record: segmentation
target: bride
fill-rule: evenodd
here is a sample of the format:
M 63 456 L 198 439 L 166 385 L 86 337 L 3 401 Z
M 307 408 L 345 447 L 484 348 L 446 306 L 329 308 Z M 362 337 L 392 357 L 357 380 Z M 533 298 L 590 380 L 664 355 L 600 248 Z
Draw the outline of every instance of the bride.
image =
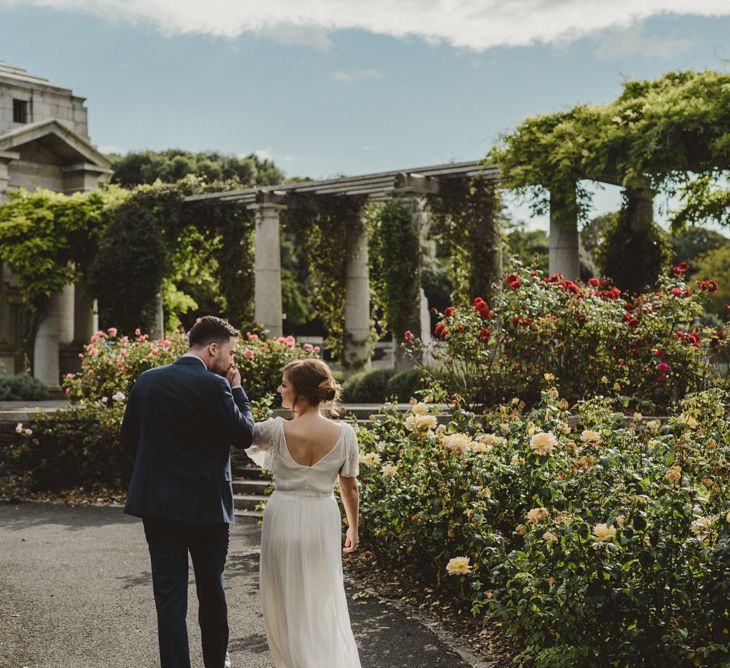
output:
M 275 418 L 255 425 L 253 444 L 246 452 L 257 464 L 274 472 L 275 489 L 264 511 L 260 571 L 260 593 L 268 642 L 277 668 L 360 668 L 360 661 L 350 622 L 343 582 L 341 543 L 341 516 L 333 491 L 338 480 L 348 525 L 343 551 L 348 553 L 357 550 L 359 503 L 357 485 L 359 451 L 354 430 L 349 424 L 331 421 L 320 413 L 321 404 L 338 400 L 339 387 L 326 364 L 318 359 L 296 360 L 284 367 L 279 389 L 283 407 L 292 410 L 295 416 L 291 421 Z

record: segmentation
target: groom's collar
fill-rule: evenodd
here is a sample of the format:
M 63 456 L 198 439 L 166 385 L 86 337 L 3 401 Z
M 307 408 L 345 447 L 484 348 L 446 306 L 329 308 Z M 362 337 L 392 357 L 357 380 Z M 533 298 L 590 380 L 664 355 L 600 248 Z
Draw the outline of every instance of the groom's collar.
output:
M 196 360 L 207 370 L 209 369 L 208 368 L 204 361 L 197 355 L 193 353 L 189 352 L 183 354 L 177 361 L 184 360 L 187 358 L 191 358 Z

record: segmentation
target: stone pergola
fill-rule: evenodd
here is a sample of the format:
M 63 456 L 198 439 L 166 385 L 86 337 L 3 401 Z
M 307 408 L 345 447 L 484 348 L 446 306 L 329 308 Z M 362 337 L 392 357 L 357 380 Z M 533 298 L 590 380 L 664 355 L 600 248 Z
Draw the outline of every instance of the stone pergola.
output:
M 496 166 L 474 161 L 422 167 L 316 181 L 295 182 L 261 188 L 252 188 L 192 196 L 187 201 L 197 201 L 213 199 L 245 205 L 255 212 L 255 318 L 275 336 L 282 335 L 282 307 L 279 220 L 280 213 L 288 207 L 296 207 L 301 196 L 367 197 L 371 201 L 385 201 L 396 197 L 407 204 L 423 227 L 425 214 L 424 197 L 430 194 L 438 194 L 445 181 L 480 176 L 497 185 L 499 181 L 499 172 Z M 347 336 L 345 357 L 357 365 L 369 363 L 370 351 L 367 342 L 370 325 L 370 296 L 367 236 L 365 230 L 343 250 L 347 255 L 347 263 L 345 293 L 345 329 Z M 421 309 L 424 335 L 429 331 L 427 309 L 423 303 Z

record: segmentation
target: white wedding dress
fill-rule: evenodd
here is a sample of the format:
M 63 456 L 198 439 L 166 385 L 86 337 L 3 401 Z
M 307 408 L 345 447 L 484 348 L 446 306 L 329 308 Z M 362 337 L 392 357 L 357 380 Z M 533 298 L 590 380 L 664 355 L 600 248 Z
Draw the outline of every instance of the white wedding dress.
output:
M 260 569 L 260 593 L 268 642 L 277 668 L 361 668 L 358 652 L 351 628 L 344 587 L 342 565 L 342 519 L 333 491 L 339 475 L 357 477 L 359 457 L 357 441 L 353 428 L 345 422 L 336 445 L 311 467 L 299 464 L 291 457 L 285 441 L 283 418 L 275 418 L 255 425 L 253 444 L 246 452 L 258 465 L 273 472 L 275 489 L 264 511 Z

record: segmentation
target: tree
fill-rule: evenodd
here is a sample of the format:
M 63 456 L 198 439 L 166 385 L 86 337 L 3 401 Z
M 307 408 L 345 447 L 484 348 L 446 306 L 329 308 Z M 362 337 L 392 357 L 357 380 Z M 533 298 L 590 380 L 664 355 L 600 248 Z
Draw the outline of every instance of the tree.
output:
M 725 305 L 730 303 L 730 244 L 725 244 L 696 258 L 697 266 L 697 271 L 692 277 L 698 281 L 717 281 L 719 288 L 714 292 L 710 293 L 706 309 L 722 317 L 726 314 Z
M 284 176 L 272 161 L 260 158 L 254 154 L 242 157 L 214 152 L 200 152 L 196 153 L 179 149 L 170 149 L 162 151 L 150 151 L 130 152 L 125 155 L 110 155 L 114 172 L 112 182 L 128 187 L 153 183 L 158 179 L 164 183 L 172 183 L 192 174 L 208 182 L 234 180 L 240 182 L 241 187 L 261 185 L 272 185 L 283 182 Z
M 506 244 L 510 254 L 524 266 L 544 271 L 548 271 L 549 249 L 548 236 L 544 230 L 529 230 L 524 222 L 520 221 L 515 223 L 508 222 L 503 224 L 507 231 L 505 237 Z
M 730 243 L 730 239 L 723 235 L 715 231 L 701 227 L 689 227 L 672 235 L 671 240 L 674 256 L 674 262 L 678 263 L 682 261 L 686 261 L 692 263 L 699 256 L 707 253 Z

